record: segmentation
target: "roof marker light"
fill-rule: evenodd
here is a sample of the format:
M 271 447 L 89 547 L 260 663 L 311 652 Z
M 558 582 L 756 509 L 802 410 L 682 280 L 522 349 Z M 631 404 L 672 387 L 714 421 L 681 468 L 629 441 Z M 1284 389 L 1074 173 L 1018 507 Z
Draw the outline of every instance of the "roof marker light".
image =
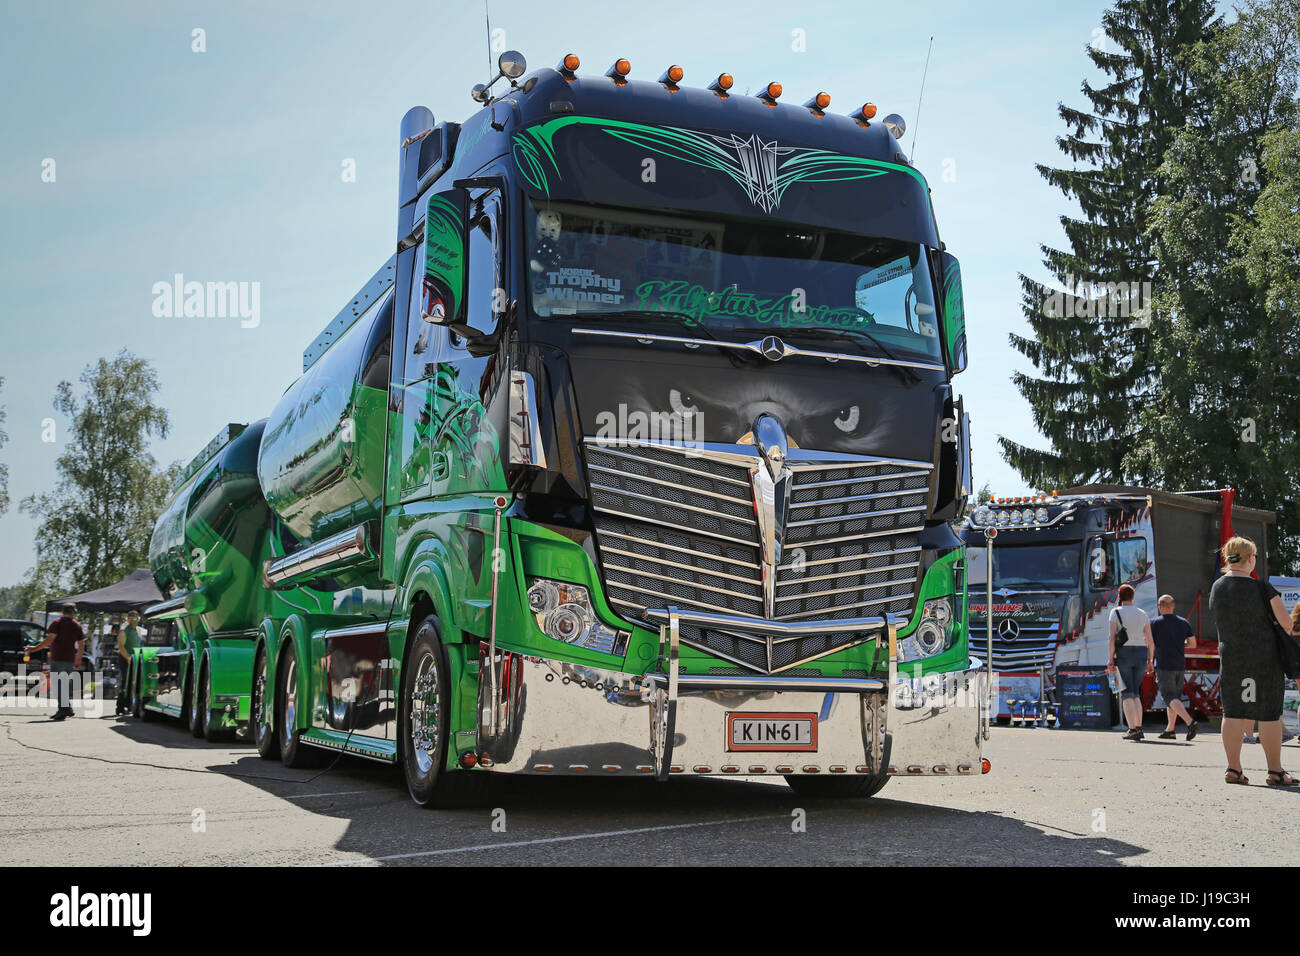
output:
M 816 115 L 820 116 L 824 115 L 824 111 L 829 107 L 831 101 L 831 97 L 829 93 L 823 91 L 818 93 L 812 98 L 802 104 Z
M 855 120 L 861 125 L 865 127 L 869 126 L 869 121 L 875 117 L 877 112 L 877 108 L 875 104 L 869 102 L 864 104 L 856 113 L 852 114 L 850 118 Z
M 672 65 L 659 77 L 659 82 L 671 91 L 676 91 L 684 75 L 684 71 L 682 67 L 678 65 Z
M 734 83 L 732 75 L 724 72 L 719 74 L 715 81 L 709 85 L 708 89 L 714 92 L 720 97 L 725 98 Z
M 605 74 L 614 79 L 617 84 L 621 85 L 626 82 L 626 78 L 630 71 L 630 61 L 625 58 L 618 58 Z
M 580 65 L 580 59 L 576 54 L 570 53 L 564 56 L 557 69 L 567 79 L 572 79 Z
M 775 82 L 769 82 L 758 96 L 770 106 L 774 106 L 781 95 L 783 91 L 782 84 Z

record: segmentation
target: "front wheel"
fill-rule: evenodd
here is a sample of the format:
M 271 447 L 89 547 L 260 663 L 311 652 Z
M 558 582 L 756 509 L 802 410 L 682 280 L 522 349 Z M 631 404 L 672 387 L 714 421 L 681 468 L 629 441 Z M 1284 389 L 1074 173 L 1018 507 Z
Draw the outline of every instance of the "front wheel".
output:
M 275 722 L 266 705 L 269 676 L 269 663 L 267 650 L 264 645 L 257 652 L 251 696 L 250 719 L 250 729 L 260 757 L 266 760 L 277 760 L 280 756 L 279 740 L 276 731 Z
M 837 799 L 868 798 L 879 792 L 889 780 L 889 775 L 885 773 L 874 775 L 852 776 L 827 776 L 786 775 L 785 780 L 792 790 L 801 796 L 819 799 Z
M 399 734 L 402 766 L 410 795 L 417 805 L 430 808 L 447 808 L 476 805 L 481 797 L 485 773 L 447 769 L 446 764 L 450 733 L 450 682 L 446 655 L 441 641 L 436 617 L 428 616 L 421 624 L 412 641 L 404 667 L 399 723 Z

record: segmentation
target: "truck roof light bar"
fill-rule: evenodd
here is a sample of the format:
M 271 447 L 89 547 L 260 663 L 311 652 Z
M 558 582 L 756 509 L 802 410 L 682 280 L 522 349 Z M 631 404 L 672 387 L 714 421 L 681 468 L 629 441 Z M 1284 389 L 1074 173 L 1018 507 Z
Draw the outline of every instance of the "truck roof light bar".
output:
M 672 65 L 660 76 L 658 82 L 662 84 L 671 92 L 675 92 L 679 89 L 678 85 L 684 77 L 684 71 L 682 67 L 678 65 Z
M 580 58 L 575 54 L 569 53 L 564 56 L 557 69 L 567 80 L 571 80 L 575 78 L 576 72 L 580 65 Z
M 782 94 L 783 88 L 780 83 L 774 81 L 768 83 L 758 95 L 758 97 L 770 106 L 775 106 L 777 101 Z
M 873 103 L 868 102 L 863 104 L 859 110 L 849 117 L 857 122 L 864 128 L 870 127 L 870 122 L 877 114 L 877 106 Z
M 727 98 L 728 92 L 734 84 L 734 79 L 731 74 L 723 72 L 719 74 L 717 78 L 707 87 L 721 98 Z
M 829 93 L 823 91 L 818 93 L 803 104 L 807 108 L 815 115 L 820 116 L 825 116 L 825 111 L 829 106 L 831 101 L 831 97 Z
M 630 61 L 625 58 L 618 58 L 611 66 L 605 75 L 613 79 L 617 85 L 623 85 L 627 82 L 626 78 L 630 72 Z

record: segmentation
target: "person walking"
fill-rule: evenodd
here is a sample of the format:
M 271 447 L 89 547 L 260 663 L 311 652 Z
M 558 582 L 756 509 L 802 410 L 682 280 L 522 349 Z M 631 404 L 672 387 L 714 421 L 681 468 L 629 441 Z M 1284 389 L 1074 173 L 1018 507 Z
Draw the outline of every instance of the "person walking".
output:
M 1136 590 L 1126 583 L 1118 591 L 1119 606 L 1111 610 L 1109 617 L 1109 661 L 1108 672 L 1117 672 L 1124 685 L 1121 694 L 1123 713 L 1129 729 L 1124 736 L 1125 740 L 1139 741 L 1145 738 L 1142 729 L 1143 708 L 1140 697 L 1140 687 L 1144 674 L 1154 670 L 1154 645 L 1150 621 L 1145 611 L 1133 605 Z
M 1185 684 L 1186 650 L 1195 644 L 1194 630 L 1189 621 L 1175 614 L 1175 603 L 1172 595 L 1164 594 L 1158 598 L 1159 615 L 1150 623 L 1155 649 L 1155 672 L 1160 693 L 1166 704 L 1167 729 L 1159 735 L 1160 739 L 1176 739 L 1175 731 L 1179 718 L 1187 724 L 1186 741 L 1192 741 L 1197 734 L 1198 726 L 1182 700 Z
M 61 615 L 49 624 L 46 638 L 31 649 L 30 654 L 49 647 L 48 658 L 51 682 L 57 685 L 58 708 L 50 719 L 60 721 L 75 714 L 72 708 L 69 685 L 72 672 L 80 669 L 86 638 L 85 632 L 75 618 L 75 606 L 65 604 L 61 609 Z
M 141 637 L 138 625 L 139 617 L 137 610 L 128 612 L 126 625 L 120 631 L 117 642 L 117 652 L 120 658 L 118 665 L 117 696 L 117 713 L 121 714 L 127 712 L 127 702 L 129 698 L 130 664 L 135 653 L 141 645 Z
M 1268 763 L 1268 786 L 1296 786 L 1298 782 L 1281 766 L 1282 714 L 1285 679 L 1277 653 L 1271 617 L 1288 632 L 1292 623 L 1277 590 L 1265 581 L 1252 577 L 1257 562 L 1256 547 L 1250 539 L 1235 536 L 1223 545 L 1224 573 L 1211 587 L 1209 607 L 1219 633 L 1223 718 L 1221 735 L 1228 763 L 1224 782 L 1231 784 L 1249 784 L 1241 768 L 1240 754 L 1244 735 L 1257 720 L 1260 740 Z

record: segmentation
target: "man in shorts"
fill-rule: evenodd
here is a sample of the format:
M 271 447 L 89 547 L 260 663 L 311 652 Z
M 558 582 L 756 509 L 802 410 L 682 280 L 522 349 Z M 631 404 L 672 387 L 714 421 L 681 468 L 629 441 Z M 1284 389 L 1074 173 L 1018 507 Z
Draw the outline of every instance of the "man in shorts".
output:
M 1198 726 L 1181 699 L 1185 688 L 1185 656 L 1187 647 L 1195 647 L 1194 630 L 1187 620 L 1175 614 L 1175 603 L 1172 595 L 1164 594 L 1158 600 L 1159 615 L 1150 622 L 1155 649 L 1157 682 L 1160 693 L 1166 704 L 1167 729 L 1159 735 L 1159 739 L 1176 739 L 1175 730 L 1179 718 L 1187 724 L 1186 740 L 1190 741 L 1196 737 Z

